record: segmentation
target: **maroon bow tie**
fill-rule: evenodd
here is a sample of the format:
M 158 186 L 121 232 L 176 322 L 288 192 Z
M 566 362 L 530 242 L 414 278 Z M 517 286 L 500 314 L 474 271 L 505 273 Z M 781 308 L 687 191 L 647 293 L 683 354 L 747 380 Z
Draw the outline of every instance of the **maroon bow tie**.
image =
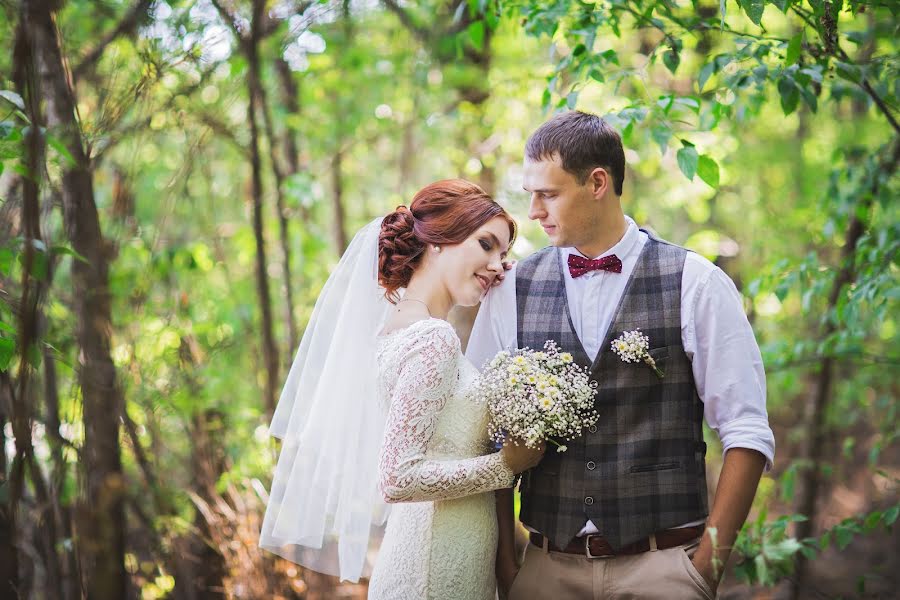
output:
M 615 255 L 610 255 L 594 260 L 573 254 L 568 255 L 568 265 L 570 273 L 573 278 L 579 277 L 591 271 L 601 270 L 618 273 L 621 273 L 622 267 L 622 261 Z

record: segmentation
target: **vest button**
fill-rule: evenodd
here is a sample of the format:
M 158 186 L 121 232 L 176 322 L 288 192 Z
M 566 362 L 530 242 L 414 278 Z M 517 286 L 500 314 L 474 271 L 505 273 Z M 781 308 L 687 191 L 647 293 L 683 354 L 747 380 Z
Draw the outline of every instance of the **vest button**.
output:
M 596 467 L 596 463 L 593 461 L 588 461 L 586 465 L 587 469 L 590 470 L 594 470 Z
M 590 433 L 595 433 L 597 432 L 597 428 L 596 425 L 591 425 L 588 430 L 589 430 Z
M 588 505 L 592 505 L 594 501 L 593 497 L 592 497 L 589 496 L 584 499 L 584 503 Z

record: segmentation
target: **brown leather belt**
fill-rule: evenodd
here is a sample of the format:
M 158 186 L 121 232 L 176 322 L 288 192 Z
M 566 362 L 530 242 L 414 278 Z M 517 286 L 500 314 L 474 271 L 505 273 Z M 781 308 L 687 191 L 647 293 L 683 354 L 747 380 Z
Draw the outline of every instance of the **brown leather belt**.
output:
M 602 535 L 594 534 L 575 538 L 564 548 L 560 549 L 552 543 L 540 533 L 530 532 L 529 541 L 536 546 L 543 548 L 544 541 L 547 539 L 548 547 L 550 551 L 581 555 L 591 558 L 605 558 L 617 556 L 639 554 L 651 550 L 651 541 L 649 537 L 627 545 L 615 550 Z M 706 526 L 696 526 L 664 530 L 655 534 L 656 548 L 661 550 L 683 545 L 699 538 L 703 535 Z

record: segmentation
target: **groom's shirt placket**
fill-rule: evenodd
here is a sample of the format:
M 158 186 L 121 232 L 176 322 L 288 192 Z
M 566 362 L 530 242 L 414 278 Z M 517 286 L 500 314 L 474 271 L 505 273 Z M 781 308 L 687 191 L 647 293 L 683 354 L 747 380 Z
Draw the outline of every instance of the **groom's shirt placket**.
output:
M 771 463 L 775 446 L 765 410 L 765 380 L 758 348 L 742 309 L 740 297 L 729 278 L 708 261 L 675 246 L 650 238 L 629 219 L 629 229 L 611 251 L 622 259 L 623 273 L 601 273 L 573 280 L 560 264 L 573 249 L 546 249 L 527 259 L 485 300 L 471 335 L 467 355 L 479 366 L 501 349 L 521 345 L 539 346 L 547 339 L 555 339 L 585 366 L 592 366 L 601 387 L 598 399 L 602 423 L 562 455 L 549 455 L 523 482 L 523 523 L 547 535 L 560 547 L 576 534 L 600 531 L 615 545 L 626 544 L 659 529 L 688 524 L 706 515 L 706 497 L 700 423 L 702 414 L 722 440 L 723 448 L 744 447 L 760 451 Z M 624 365 L 607 349 L 613 337 L 639 326 L 650 338 L 651 351 L 667 373 L 660 381 L 646 365 Z

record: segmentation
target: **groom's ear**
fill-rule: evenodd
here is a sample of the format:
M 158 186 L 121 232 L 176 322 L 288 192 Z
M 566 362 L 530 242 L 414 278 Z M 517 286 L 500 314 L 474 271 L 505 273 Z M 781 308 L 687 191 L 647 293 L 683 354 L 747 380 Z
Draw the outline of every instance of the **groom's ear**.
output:
M 591 171 L 588 177 L 588 186 L 589 184 L 593 196 L 598 199 L 604 196 L 612 184 L 612 179 L 608 171 L 603 167 L 597 167 Z

